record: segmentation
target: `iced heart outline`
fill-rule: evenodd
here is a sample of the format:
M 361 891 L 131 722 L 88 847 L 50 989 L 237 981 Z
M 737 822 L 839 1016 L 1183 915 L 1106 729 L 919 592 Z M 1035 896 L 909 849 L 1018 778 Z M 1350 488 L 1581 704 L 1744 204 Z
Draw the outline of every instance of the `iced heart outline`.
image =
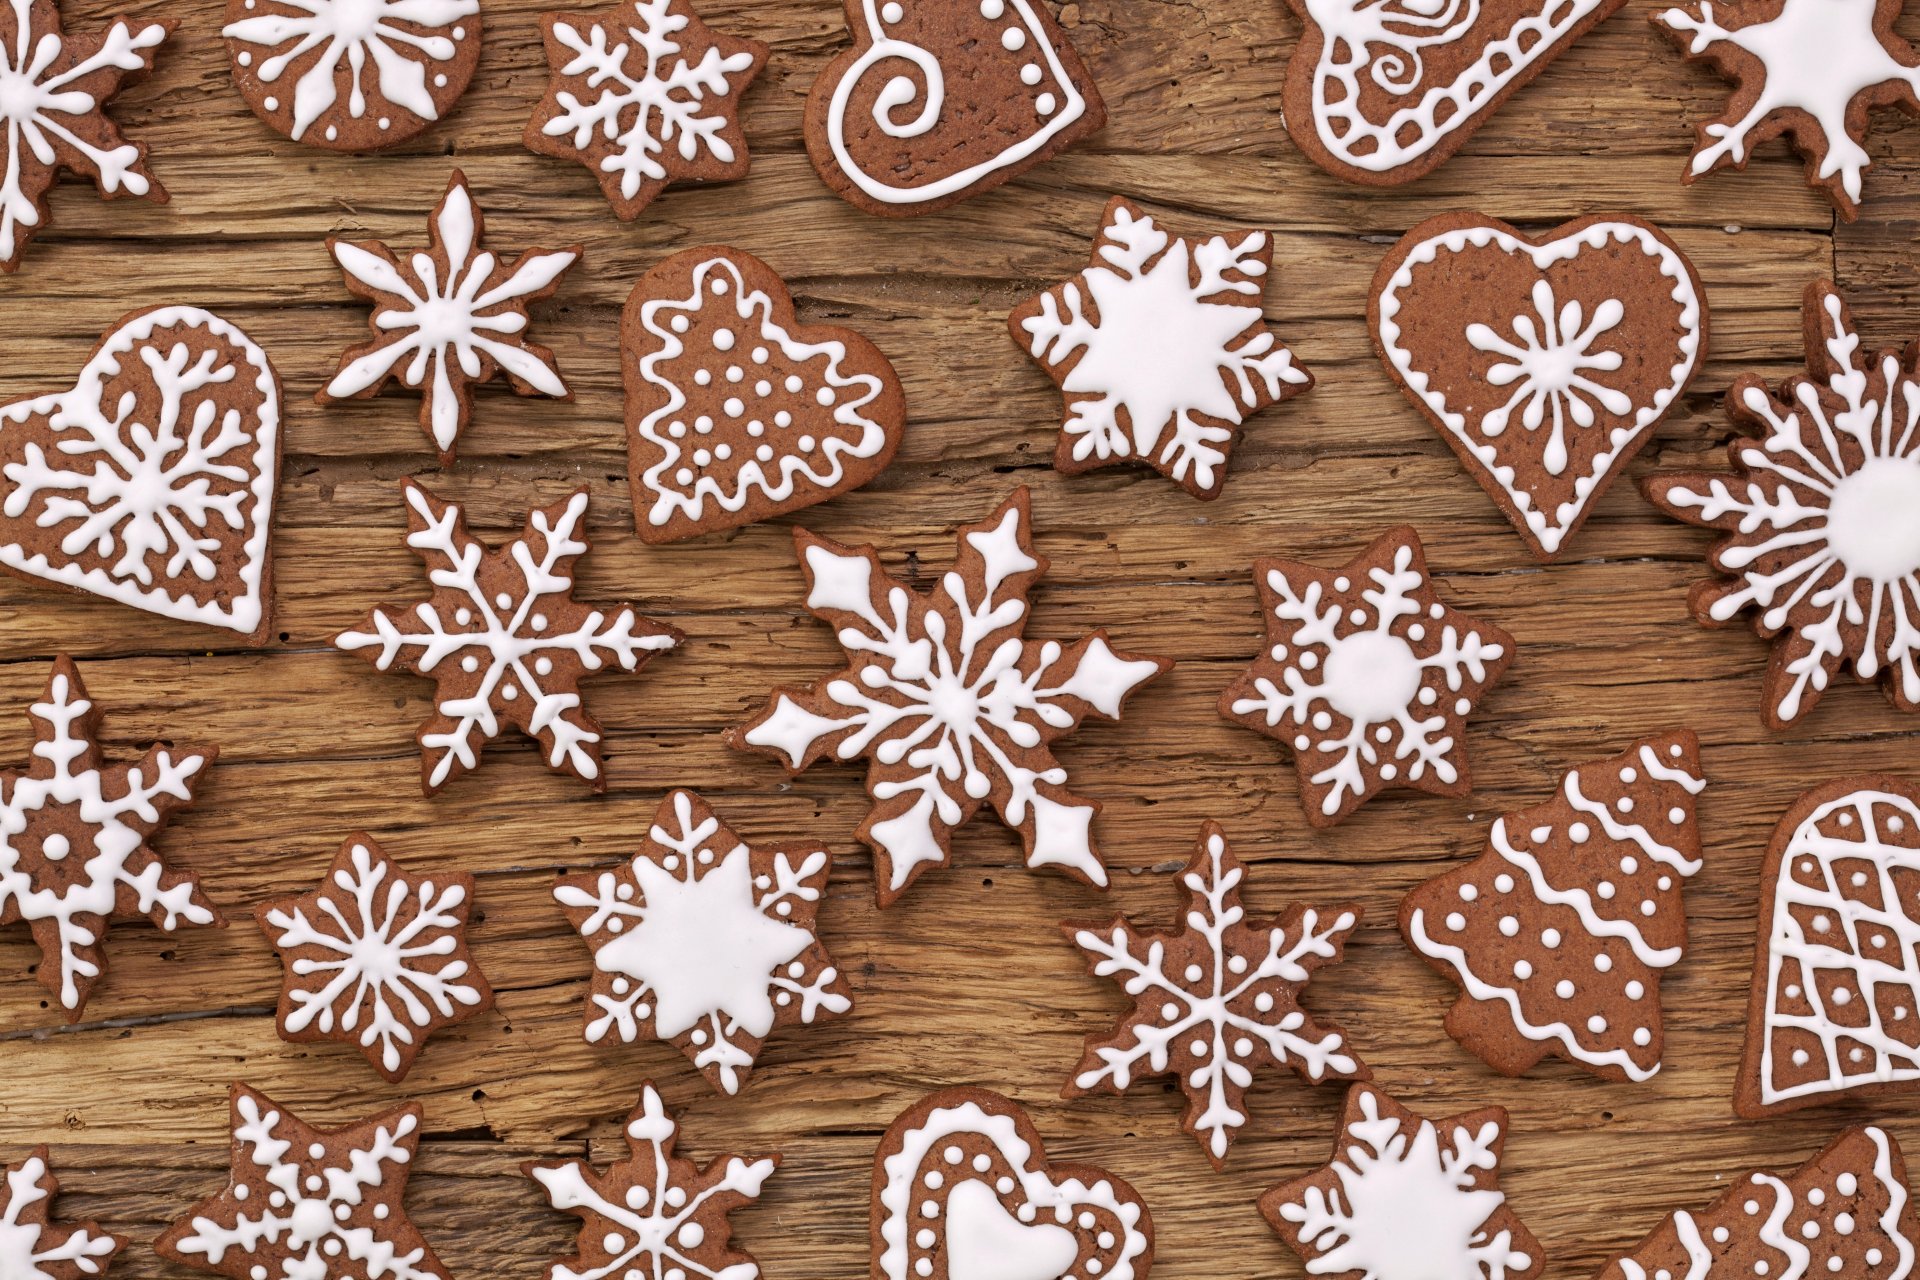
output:
M 69 389 L 0 405 L 0 566 L 24 577 L 52 582 L 160 615 L 236 631 L 253 644 L 264 643 L 270 626 L 271 570 L 268 547 L 281 450 L 281 396 L 278 378 L 266 353 L 235 325 L 197 306 L 163 306 L 129 314 L 101 339 Z M 148 376 L 122 381 L 115 405 L 105 403 L 111 388 L 129 372 L 123 360 L 136 353 Z M 141 485 L 162 485 L 173 499 L 155 510 L 129 509 L 129 498 L 149 508 L 154 495 Z M 150 390 L 160 398 L 150 421 L 141 421 L 141 393 Z M 237 591 L 206 590 L 223 579 L 216 561 L 226 561 Z M 217 398 L 229 387 L 240 404 L 222 406 Z M 50 547 L 47 531 L 70 525 Z M 172 332 L 164 350 L 155 336 Z

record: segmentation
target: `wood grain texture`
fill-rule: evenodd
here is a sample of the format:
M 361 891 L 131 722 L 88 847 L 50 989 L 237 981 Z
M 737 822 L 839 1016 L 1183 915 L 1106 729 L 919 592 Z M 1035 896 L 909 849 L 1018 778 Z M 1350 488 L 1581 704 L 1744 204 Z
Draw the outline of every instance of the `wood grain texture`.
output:
M 358 159 L 298 147 L 259 125 L 228 81 L 218 0 L 65 0 L 76 30 L 116 13 L 181 19 L 153 75 L 116 108 L 174 201 L 105 203 L 77 184 L 55 190 L 52 226 L 0 288 L 0 397 L 65 387 L 99 334 L 133 308 L 190 301 L 233 318 L 271 353 L 287 386 L 288 440 L 275 552 L 279 641 L 266 650 L 41 586 L 0 582 L 0 766 L 27 758 L 26 708 L 57 651 L 78 656 L 116 754 L 161 735 L 218 741 L 222 759 L 162 845 L 237 920 L 264 896 L 312 886 L 346 832 L 364 828 L 411 868 L 477 873 L 474 953 L 500 993 L 497 1010 L 430 1041 L 404 1085 L 386 1086 L 350 1047 L 284 1045 L 271 1024 L 280 968 L 256 930 L 114 929 L 109 973 L 76 1028 L 45 1007 L 24 928 L 0 931 L 0 1159 L 50 1142 L 68 1216 L 95 1216 L 138 1241 L 114 1266 L 120 1280 L 176 1275 L 144 1243 L 225 1177 L 227 1082 L 241 1078 L 327 1124 L 416 1097 L 429 1119 L 411 1207 L 456 1277 L 531 1280 L 570 1240 L 571 1220 L 548 1211 L 517 1163 L 590 1151 L 606 1160 L 643 1078 L 659 1081 L 691 1155 L 781 1150 L 783 1168 L 735 1225 L 772 1280 L 854 1280 L 866 1266 L 869 1161 L 881 1129 L 928 1090 L 978 1082 L 1026 1102 L 1056 1157 L 1101 1163 L 1136 1183 L 1156 1215 L 1160 1280 L 1303 1274 L 1253 1210 L 1258 1192 L 1325 1159 L 1341 1094 L 1267 1075 L 1224 1174 L 1211 1172 L 1164 1080 L 1120 1098 L 1057 1099 L 1083 1038 L 1125 1010 L 1122 993 L 1088 976 L 1054 924 L 1113 911 L 1166 921 L 1200 821 L 1220 819 L 1251 868 L 1248 908 L 1357 899 L 1369 913 L 1342 965 L 1316 978 L 1307 1004 L 1347 1027 L 1386 1089 L 1430 1115 L 1499 1102 L 1514 1113 L 1504 1184 L 1561 1277 L 1583 1277 L 1677 1206 L 1700 1206 L 1747 1167 L 1791 1167 L 1847 1123 L 1878 1116 L 1920 1156 L 1920 1097 L 1743 1124 L 1731 1115 L 1762 850 L 1775 819 L 1805 786 L 1856 769 L 1920 774 L 1920 729 L 1869 688 L 1842 683 L 1785 739 L 1764 732 L 1756 709 L 1767 647 L 1743 629 L 1703 631 L 1683 611 L 1708 535 L 1660 519 L 1628 482 L 1614 486 L 1562 564 L 1541 568 L 1380 370 L 1364 333 L 1364 289 L 1386 244 L 1424 216 L 1464 206 L 1537 230 L 1593 210 L 1636 212 L 1668 230 L 1698 265 L 1713 306 L 1713 352 L 1692 393 L 1630 472 L 1712 461 L 1728 432 L 1717 398 L 1736 374 L 1798 372 L 1802 286 L 1835 273 L 1873 346 L 1920 336 L 1920 127 L 1877 117 L 1862 219 L 1842 228 L 1778 142 L 1747 170 L 1680 186 L 1692 120 L 1713 114 L 1726 87 L 1672 53 L 1637 2 L 1582 40 L 1427 180 L 1388 194 L 1338 184 L 1287 142 L 1277 98 L 1298 27 L 1277 0 L 1079 0 L 1060 15 L 1111 105 L 1111 124 L 1087 145 L 992 195 L 907 223 L 866 218 L 826 192 L 797 136 L 807 86 L 844 40 L 837 0 L 705 0 L 710 24 L 774 46 L 744 113 L 754 169 L 741 185 L 671 191 L 630 226 L 614 221 L 586 171 L 526 153 L 519 132 L 545 81 L 533 0 L 487 0 L 487 44 L 474 88 L 449 119 L 397 153 Z M 1062 748 L 1079 789 L 1106 802 L 1098 830 L 1117 878 L 1109 895 L 1019 867 L 1015 839 L 986 819 L 958 835 L 955 862 L 880 915 L 854 829 L 866 807 L 858 769 L 821 767 L 795 781 L 720 741 L 772 685 L 826 672 L 838 651 L 802 608 L 787 521 L 659 550 L 634 537 L 622 446 L 617 314 L 633 281 L 666 254 L 712 241 L 760 254 L 792 283 L 802 319 L 855 326 L 897 363 L 912 423 L 896 464 L 871 487 L 799 518 L 923 578 L 952 555 L 948 530 L 1031 483 L 1040 549 L 1054 560 L 1031 633 L 1062 638 L 1105 624 L 1122 647 L 1180 659 L 1115 725 L 1089 725 Z M 1711 785 L 1700 808 L 1708 864 L 1687 889 L 1693 950 L 1665 983 L 1669 1065 L 1650 1085 L 1607 1085 L 1556 1061 L 1515 1082 L 1499 1078 L 1444 1037 L 1440 1016 L 1455 992 L 1401 945 L 1392 917 L 1408 886 L 1479 849 L 1494 816 L 1550 795 L 1562 770 L 1672 723 L 1697 729 Z M 1004 334 L 1014 302 L 1080 267 L 1108 196 L 1135 198 L 1183 233 L 1262 226 L 1278 232 L 1267 318 L 1319 379 L 1315 391 L 1250 422 L 1222 500 L 1204 506 L 1144 468 L 1063 480 L 1051 471 L 1058 394 Z M 822 838 L 839 856 L 821 928 L 856 989 L 851 1017 L 776 1037 L 742 1097 L 716 1096 L 670 1045 L 588 1046 L 579 1034 L 589 957 L 548 893 L 556 874 L 606 864 L 634 848 L 664 789 L 694 784 L 750 839 Z M 431 685 L 374 673 L 327 642 L 371 605 L 419 591 L 397 480 L 409 473 L 468 505 L 476 532 L 496 539 L 579 482 L 595 495 L 581 598 L 630 599 L 691 637 L 640 675 L 590 681 L 589 703 L 610 731 L 606 796 L 544 769 L 524 741 L 495 744 L 481 772 L 423 800 L 413 743 Z M 1417 525 L 1446 599 L 1513 632 L 1520 657 L 1468 730 L 1477 794 L 1465 802 L 1396 793 L 1326 833 L 1303 822 L 1291 767 L 1272 742 L 1219 720 L 1213 699 L 1260 642 L 1249 564 L 1261 554 L 1343 561 L 1393 521 Z M 321 409 L 310 398 L 366 324 L 322 247 L 329 234 L 415 245 L 455 162 L 467 172 L 500 248 L 584 242 L 587 258 L 535 320 L 579 397 L 568 405 L 481 391 L 453 473 L 435 470 L 406 394 Z

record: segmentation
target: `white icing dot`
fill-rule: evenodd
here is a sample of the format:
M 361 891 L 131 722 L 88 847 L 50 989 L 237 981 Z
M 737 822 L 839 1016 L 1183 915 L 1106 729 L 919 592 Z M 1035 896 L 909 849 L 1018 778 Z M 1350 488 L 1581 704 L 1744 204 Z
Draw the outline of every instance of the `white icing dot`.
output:
M 1032 86 L 1038 84 L 1043 77 L 1043 72 L 1039 65 L 1030 62 L 1023 65 L 1020 71 L 1020 79 L 1025 85 Z
M 1542 932 L 1541 937 L 1542 945 L 1549 949 L 1556 949 L 1561 943 L 1561 934 L 1557 929 L 1549 928 Z
M 1502 872 L 1494 879 L 1494 886 L 1500 893 L 1507 893 L 1512 891 L 1515 883 L 1512 876 Z
M 1585 822 L 1573 822 L 1568 829 L 1568 836 L 1576 844 L 1584 843 L 1591 838 L 1591 829 Z
M 1588 1030 L 1595 1035 L 1603 1033 L 1607 1027 L 1607 1022 L 1603 1016 L 1597 1014 L 1590 1017 L 1587 1024 Z
M 1576 991 L 1575 985 L 1571 980 L 1563 979 L 1555 985 L 1555 993 L 1559 998 L 1566 999 L 1572 998 Z
M 1637 1046 L 1646 1047 L 1651 1041 L 1651 1034 L 1649 1029 L 1643 1027 L 1635 1030 L 1632 1037 L 1633 1043 Z
M 1595 970 L 1602 973 L 1609 972 L 1613 966 L 1613 961 L 1610 955 L 1602 952 L 1595 955 L 1593 963 Z
M 1533 967 L 1530 962 L 1523 959 L 1515 962 L 1513 968 L 1514 976 L 1518 979 L 1523 981 L 1529 979 L 1533 973 Z
M 1465 902 L 1472 902 L 1478 897 L 1478 888 L 1469 881 L 1460 885 L 1458 892 L 1460 899 Z
M 1632 1000 L 1639 1000 L 1645 995 L 1645 985 L 1636 979 L 1626 984 L 1625 991 L 1626 996 Z
M 904 11 L 901 5 L 894 0 L 890 0 L 881 8 L 881 16 L 884 23 L 892 24 L 900 22 L 904 16 Z
M 720 351 L 729 351 L 734 347 L 736 339 L 732 331 L 727 329 L 720 329 L 715 332 L 712 339 L 714 347 Z
M 1667 816 L 1670 824 L 1678 826 L 1685 822 L 1686 814 L 1685 810 L 1678 805 L 1670 809 Z
M 1448 929 L 1457 932 L 1465 928 L 1466 922 L 1464 915 L 1457 912 L 1446 915 L 1445 922 Z
M 1501 934 L 1507 937 L 1514 937 L 1518 935 L 1520 927 L 1519 922 L 1515 916 L 1504 916 L 1499 920 L 1498 927 Z
M 1037 96 L 1034 104 L 1036 112 L 1042 116 L 1051 116 L 1059 106 L 1054 94 L 1045 92 Z
M 277 110 L 279 106 L 279 100 L 273 96 L 268 96 L 263 101 L 263 105 L 267 111 L 272 111 Z

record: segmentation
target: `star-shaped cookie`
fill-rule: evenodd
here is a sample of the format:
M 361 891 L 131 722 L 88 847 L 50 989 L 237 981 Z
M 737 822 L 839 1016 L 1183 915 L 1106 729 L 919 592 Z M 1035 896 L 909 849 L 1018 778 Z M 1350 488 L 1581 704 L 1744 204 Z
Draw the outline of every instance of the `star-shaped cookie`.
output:
M 101 1231 L 96 1222 L 82 1222 L 69 1226 L 52 1224 L 50 1210 L 59 1185 L 48 1164 L 48 1147 L 36 1147 L 25 1160 L 0 1170 L 0 1275 L 13 1280 L 85 1280 L 102 1275 L 114 1255 L 127 1243 L 124 1238 Z

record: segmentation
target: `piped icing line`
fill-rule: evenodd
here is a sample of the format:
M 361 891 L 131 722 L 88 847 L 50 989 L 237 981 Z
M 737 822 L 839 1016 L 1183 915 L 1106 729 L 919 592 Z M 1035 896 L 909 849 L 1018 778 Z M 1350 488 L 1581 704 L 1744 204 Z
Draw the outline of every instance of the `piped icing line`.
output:
M 1880 1229 L 1896 1247 L 1899 1254 L 1898 1266 L 1888 1275 L 1887 1280 L 1905 1280 L 1914 1271 L 1915 1247 L 1901 1228 L 1909 1198 L 1908 1190 L 1902 1178 L 1895 1176 L 1893 1168 L 1894 1155 L 1891 1137 L 1879 1126 L 1867 1126 L 1864 1131 L 1876 1149 L 1873 1176 L 1888 1194 L 1888 1205 L 1879 1219 Z
M 1569 771 L 1564 784 L 1564 796 L 1573 807 L 1601 824 L 1609 837 L 1618 840 L 1631 840 L 1647 856 L 1688 877 L 1697 873 L 1703 864 L 1701 860 L 1687 858 L 1677 850 L 1660 842 L 1640 824 L 1620 821 L 1608 807 L 1585 796 L 1579 789 L 1579 770 Z M 1704 788 L 1704 780 L 1679 770 L 1664 770 L 1649 748 L 1643 746 L 1640 753 L 1643 764 L 1663 780 L 1679 783 L 1691 794 L 1698 795 Z
M 1670 967 L 1681 958 L 1683 947 L 1656 948 L 1649 945 L 1640 931 L 1630 920 L 1604 918 L 1594 910 L 1592 895 L 1583 888 L 1557 889 L 1548 881 L 1538 860 L 1531 854 L 1513 847 L 1507 836 L 1504 817 L 1495 826 L 1490 837 L 1492 845 L 1505 860 L 1526 874 L 1537 897 L 1543 902 L 1569 907 L 1579 915 L 1583 927 L 1594 936 L 1618 938 L 1627 943 L 1641 963 L 1655 969 Z

